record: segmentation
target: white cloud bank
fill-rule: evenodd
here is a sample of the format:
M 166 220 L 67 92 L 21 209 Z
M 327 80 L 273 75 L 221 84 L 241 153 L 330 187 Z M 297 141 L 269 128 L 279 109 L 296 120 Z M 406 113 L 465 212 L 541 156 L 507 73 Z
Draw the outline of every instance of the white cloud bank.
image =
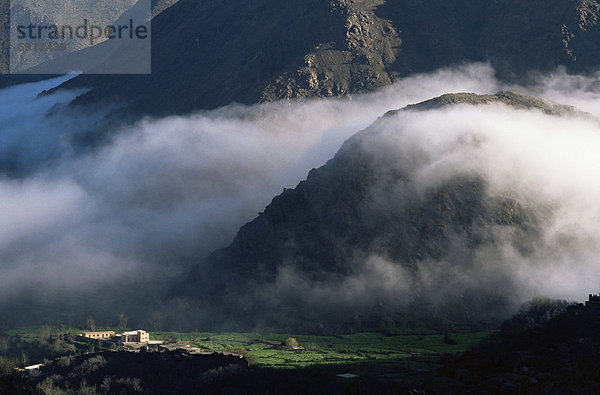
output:
M 20 174 L 0 177 L 0 301 L 27 291 L 61 290 L 65 292 L 99 289 L 118 280 L 146 278 L 169 278 L 183 275 L 182 267 L 229 243 L 239 227 L 256 216 L 283 188 L 294 187 L 312 168 L 320 166 L 335 153 L 343 141 L 370 124 L 387 111 L 449 92 L 493 93 L 505 87 L 495 79 L 493 70 L 488 65 L 476 64 L 409 78 L 377 93 L 342 99 L 270 104 L 246 107 L 234 106 L 188 116 L 144 120 L 118 133 L 111 142 L 89 153 L 74 154 L 69 139 L 84 119 L 48 117 L 44 114 L 57 103 L 65 103 L 78 93 L 63 92 L 35 99 L 36 93 L 57 84 L 57 80 L 20 86 L 0 91 L 0 163 L 4 169 L 24 169 Z M 537 292 L 555 296 L 579 299 L 597 286 L 600 275 L 596 275 L 600 236 L 597 222 L 600 217 L 600 127 L 592 122 L 576 119 L 549 117 L 536 112 L 516 111 L 497 105 L 474 108 L 460 106 L 449 110 L 397 116 L 391 122 L 384 148 L 398 158 L 417 156 L 427 159 L 414 172 L 415 185 L 431 185 L 457 172 L 474 171 L 483 174 L 497 191 L 513 191 L 527 201 L 555 203 L 556 214 L 545 234 L 548 246 L 568 245 L 564 252 L 557 248 L 539 252 L 534 263 L 513 255 L 514 251 L 501 251 L 502 259 L 512 262 L 510 270 L 529 291 L 524 296 Z M 554 75 L 538 76 L 535 84 L 518 89 L 582 108 L 600 117 L 600 75 L 585 77 L 570 76 L 559 70 Z M 372 263 L 369 267 L 389 269 L 384 263 Z M 366 270 L 363 278 L 382 277 Z M 349 278 L 352 287 L 365 287 Z M 392 289 L 405 287 L 392 284 Z

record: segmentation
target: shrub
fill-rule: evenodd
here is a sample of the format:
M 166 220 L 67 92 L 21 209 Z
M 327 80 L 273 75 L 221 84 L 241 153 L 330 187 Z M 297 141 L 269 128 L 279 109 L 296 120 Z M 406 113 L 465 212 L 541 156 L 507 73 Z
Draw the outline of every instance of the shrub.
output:
M 293 338 L 291 337 L 286 339 L 285 344 L 288 348 L 295 348 L 299 347 L 298 343 L 296 338 Z

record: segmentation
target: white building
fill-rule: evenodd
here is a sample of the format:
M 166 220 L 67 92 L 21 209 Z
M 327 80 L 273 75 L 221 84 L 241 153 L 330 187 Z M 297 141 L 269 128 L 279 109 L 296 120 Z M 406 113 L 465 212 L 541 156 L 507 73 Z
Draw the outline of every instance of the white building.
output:
M 150 339 L 149 337 L 149 333 L 143 330 L 137 330 L 135 331 L 125 332 L 121 334 L 116 334 L 116 340 L 120 343 L 148 343 Z

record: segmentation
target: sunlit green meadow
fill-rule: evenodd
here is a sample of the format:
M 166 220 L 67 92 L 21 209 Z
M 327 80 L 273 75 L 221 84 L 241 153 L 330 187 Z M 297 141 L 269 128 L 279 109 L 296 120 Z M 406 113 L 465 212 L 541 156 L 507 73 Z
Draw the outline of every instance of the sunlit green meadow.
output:
M 244 353 L 252 363 L 258 366 L 281 369 L 303 368 L 314 365 L 343 365 L 370 366 L 374 368 L 386 368 L 405 367 L 411 369 L 432 369 L 438 365 L 444 355 L 461 353 L 490 335 L 491 331 L 466 331 L 447 334 L 435 333 L 396 335 L 391 336 L 379 333 L 360 333 L 345 335 L 316 336 L 312 335 L 238 333 L 211 333 L 197 332 L 187 333 L 165 332 L 151 332 L 151 339 L 188 344 L 206 351 L 235 351 Z M 285 345 L 288 338 L 296 339 L 299 349 L 293 349 Z
M 400 368 L 412 370 L 433 370 L 439 366 L 445 356 L 461 353 L 491 335 L 494 331 L 484 330 L 457 330 L 445 333 L 424 329 L 391 335 L 377 332 L 370 332 L 340 335 L 305 335 L 287 334 L 229 333 L 193 332 L 186 333 L 172 332 L 150 332 L 151 340 L 162 340 L 167 343 L 184 344 L 199 348 L 205 351 L 230 351 L 244 354 L 251 364 L 260 367 L 280 369 L 295 369 L 313 366 L 342 366 L 357 373 L 372 371 L 393 371 Z M 80 329 L 51 327 L 25 327 L 4 331 L 7 335 L 18 336 L 24 341 L 33 343 L 51 335 L 84 332 Z M 79 346 L 90 347 L 86 342 Z M 296 347 L 290 348 L 290 340 Z M 97 330 L 110 329 L 97 327 Z

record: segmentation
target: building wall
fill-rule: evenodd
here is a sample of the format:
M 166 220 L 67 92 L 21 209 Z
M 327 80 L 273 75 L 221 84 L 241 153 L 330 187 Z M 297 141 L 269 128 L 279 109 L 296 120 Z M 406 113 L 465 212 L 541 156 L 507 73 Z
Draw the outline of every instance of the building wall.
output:
M 126 332 L 121 335 L 121 341 L 125 343 L 134 342 L 142 343 L 144 342 L 148 342 L 149 340 L 149 333 L 145 331 L 141 330 L 137 330 L 137 331 L 130 332 Z
M 114 331 L 103 331 L 101 332 L 84 332 L 83 336 L 87 338 L 96 339 L 108 339 L 116 335 Z

